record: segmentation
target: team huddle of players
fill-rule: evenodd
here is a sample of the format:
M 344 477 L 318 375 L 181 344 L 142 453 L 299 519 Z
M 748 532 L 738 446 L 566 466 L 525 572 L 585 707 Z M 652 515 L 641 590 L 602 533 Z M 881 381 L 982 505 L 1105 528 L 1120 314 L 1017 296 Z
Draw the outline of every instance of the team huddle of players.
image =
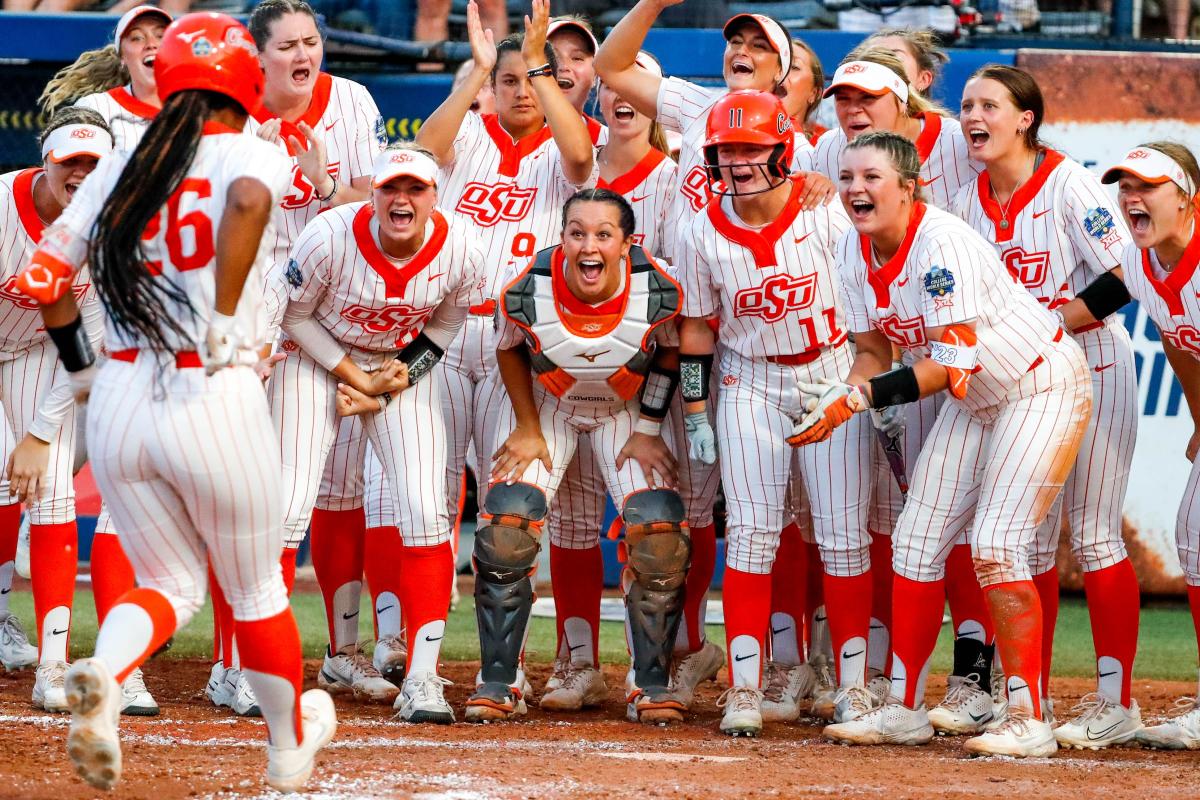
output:
M 42 166 L 0 176 L 4 273 L 0 383 L 7 422 L 9 505 L 0 506 L 0 582 L 11 585 L 22 501 L 27 504 L 38 647 L 31 646 L 0 593 L 0 658 L 8 669 L 38 664 L 33 704 L 73 714 L 67 748 L 82 776 L 101 787 L 120 778 L 117 714 L 157 714 L 138 667 L 214 595 L 217 657 L 206 692 L 215 704 L 268 721 L 268 781 L 284 790 L 301 787 L 337 724 L 327 691 L 390 704 L 410 723 L 453 723 L 437 661 L 454 590 L 455 524 L 467 464 L 478 478 L 480 515 L 472 554 L 481 666 L 464 718 L 490 722 L 524 714 L 534 695 L 522 667 L 539 551 L 548 539 L 559 639 L 554 671 L 538 700 L 543 710 L 572 711 L 607 700 L 598 643 L 603 568 L 599 542 L 606 494 L 618 506 L 630 666 L 624 691 L 630 720 L 661 724 L 684 719 L 699 685 L 729 667 L 720 730 L 736 737 L 809 713 L 827 720 L 824 737 L 849 744 L 926 744 L 937 733 L 966 734 L 969 753 L 1042 756 L 1061 746 L 1200 747 L 1197 703 L 1148 728 L 1130 692 L 1140 603 L 1120 524 L 1137 426 L 1131 339 L 1113 315 L 1134 296 L 1146 306 L 1190 403 L 1200 409 L 1197 202 L 1200 168 L 1182 145 L 1141 143 L 1100 179 L 1037 137 L 1045 111 L 1037 82 L 1017 67 L 986 65 L 967 82 L 957 118 L 925 97 L 945 56 L 923 31 L 873 34 L 841 62 L 828 85 L 814 52 L 768 16 L 740 13 L 725 24 L 724 89 L 668 77 L 641 44 L 668 0 L 640 0 L 600 45 L 583 19 L 551 18 L 548 0 L 533 0 L 524 34 L 496 42 L 468 4 L 471 60 L 413 142 L 392 143 L 365 87 L 320 71 L 323 45 L 312 9 L 301 0 L 264 0 L 245 27 L 222 15 L 169 16 L 147 5 L 122 16 L 112 47 L 86 54 L 48 85 Z M 1097 656 L 1097 687 L 1059 724 L 1048 691 L 1058 587 L 1054 558 L 1064 517 L 1084 578 Z M 93 586 L 101 627 L 95 657 L 66 664 L 76 556 L 72 475 L 85 445 L 106 504 L 91 551 Z M 288 606 L 297 549 L 308 534 L 330 635 L 316 690 L 301 693 L 299 637 Z M 725 648 L 704 638 L 705 601 L 717 555 L 712 503 L 720 485 L 726 501 Z M 929 708 L 924 685 L 947 599 L 955 627 L 954 666 L 945 698 Z M 1180 514 L 1179 549 L 1189 587 L 1200 586 L 1200 520 L 1194 469 Z M 358 612 L 364 577 L 374 606 L 374 655 L 359 650 Z M 825 131 L 812 121 L 822 98 L 830 98 L 838 127 Z M 606 126 L 584 113 L 593 91 Z

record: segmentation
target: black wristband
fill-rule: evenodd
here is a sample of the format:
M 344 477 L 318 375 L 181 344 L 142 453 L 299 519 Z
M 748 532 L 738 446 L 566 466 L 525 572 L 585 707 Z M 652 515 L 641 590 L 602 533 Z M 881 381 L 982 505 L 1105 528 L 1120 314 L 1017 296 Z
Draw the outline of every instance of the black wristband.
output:
M 1132 298 L 1123 282 L 1110 271 L 1100 276 L 1076 295 L 1082 301 L 1096 320 L 1103 320 L 1130 302 Z
M 438 362 L 444 353 L 443 349 L 439 347 L 422 332 L 418 335 L 396 356 L 408 366 L 409 385 L 413 385 L 430 371 Z
M 678 372 L 664 370 L 660 368 L 652 366 L 649 371 L 644 384 L 640 409 L 641 414 L 646 417 L 658 420 L 664 419 L 670 407 L 672 397 L 680 380 Z
M 546 63 L 539 67 L 527 70 L 527 79 L 532 79 L 536 77 L 554 77 L 554 71 L 550 64 Z
M 712 354 L 703 355 L 680 355 L 680 390 L 682 398 L 685 402 L 695 402 L 707 400 L 709 396 L 709 389 L 710 379 L 714 358 Z
M 47 332 L 59 352 L 59 356 L 66 371 L 72 373 L 79 372 L 93 365 L 95 361 L 95 354 L 83 328 L 81 318 L 77 317 L 66 325 L 59 327 L 46 327 Z
M 904 366 L 879 375 L 870 379 L 872 398 L 872 407 L 878 409 L 914 402 L 920 400 L 920 390 L 916 375 L 911 366 Z

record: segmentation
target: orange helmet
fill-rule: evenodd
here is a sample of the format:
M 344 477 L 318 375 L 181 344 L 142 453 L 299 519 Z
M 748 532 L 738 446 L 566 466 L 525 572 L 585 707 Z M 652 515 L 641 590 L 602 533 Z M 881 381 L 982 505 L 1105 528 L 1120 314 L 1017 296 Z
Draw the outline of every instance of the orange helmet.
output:
M 783 179 L 789 174 L 794 150 L 794 138 L 791 120 L 780 98 L 773 93 L 753 90 L 739 90 L 727 93 L 712 106 L 707 119 L 704 154 L 710 181 L 720 180 L 717 153 L 717 145 L 736 143 L 770 146 L 774 149 L 765 165 L 769 175 Z
M 165 102 L 172 94 L 186 90 L 207 90 L 222 94 L 236 101 L 251 115 L 258 110 L 264 90 L 264 76 L 257 57 L 258 52 L 247 29 L 230 16 L 214 13 L 192 13 L 180 17 L 167 27 L 155 59 L 154 68 L 159 98 Z

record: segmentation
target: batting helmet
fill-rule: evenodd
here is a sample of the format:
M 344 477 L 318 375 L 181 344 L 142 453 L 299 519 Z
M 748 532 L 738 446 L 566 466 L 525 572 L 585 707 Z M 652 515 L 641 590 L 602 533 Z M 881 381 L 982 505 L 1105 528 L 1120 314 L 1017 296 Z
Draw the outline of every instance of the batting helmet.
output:
M 717 153 L 717 145 L 738 143 L 768 146 L 775 148 L 764 165 L 770 175 L 783 179 L 789 174 L 794 150 L 794 136 L 791 120 L 780 98 L 769 92 L 750 90 L 740 90 L 727 93 L 712 106 L 707 120 L 704 153 L 710 181 L 720 180 Z
M 238 102 L 248 114 L 254 114 L 259 108 L 264 89 L 264 76 L 258 61 L 258 52 L 247 29 L 232 17 L 216 13 L 191 13 L 177 19 L 167 27 L 155 59 L 154 69 L 159 97 L 164 103 L 171 94 L 186 90 L 207 90 L 222 94 Z

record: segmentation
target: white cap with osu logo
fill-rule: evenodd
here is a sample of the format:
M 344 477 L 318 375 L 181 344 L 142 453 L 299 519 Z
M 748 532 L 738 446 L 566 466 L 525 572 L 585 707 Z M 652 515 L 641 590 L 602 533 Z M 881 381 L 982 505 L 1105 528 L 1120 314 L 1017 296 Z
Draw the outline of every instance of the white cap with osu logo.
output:
M 436 187 L 439 168 L 434 159 L 422 152 L 410 149 L 386 149 L 375 158 L 373 174 L 373 187 L 378 188 L 398 177 L 407 176 Z
M 112 152 L 113 146 L 111 135 L 101 127 L 85 124 L 62 125 L 52 131 L 46 138 L 42 145 L 42 158 L 53 163 L 60 163 L 78 155 L 89 155 L 98 159 Z

